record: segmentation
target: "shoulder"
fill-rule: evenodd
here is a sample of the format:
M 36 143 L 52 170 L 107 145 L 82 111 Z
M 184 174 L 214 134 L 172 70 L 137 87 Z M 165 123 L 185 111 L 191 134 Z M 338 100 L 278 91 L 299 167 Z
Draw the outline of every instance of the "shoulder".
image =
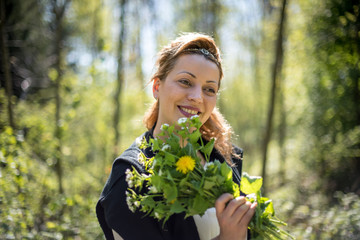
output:
M 232 153 L 233 153 L 232 155 L 236 157 L 241 159 L 242 161 L 243 155 L 243 149 L 233 144 L 232 147 Z
M 139 143 L 144 136 L 146 136 L 147 132 L 135 139 L 135 140 L 122 154 L 115 159 L 112 165 L 111 172 L 103 189 L 101 196 L 101 198 L 105 198 L 114 187 L 125 174 L 126 170 L 135 167 L 136 170 L 140 172 L 144 171 L 143 166 L 138 160 L 138 157 L 141 151 L 142 151 L 139 147 Z
M 232 147 L 232 152 L 231 156 L 233 165 L 232 167 L 234 176 L 234 181 L 238 183 L 240 183 L 242 174 L 242 168 L 243 160 L 242 162 L 243 156 L 243 149 L 233 144 Z

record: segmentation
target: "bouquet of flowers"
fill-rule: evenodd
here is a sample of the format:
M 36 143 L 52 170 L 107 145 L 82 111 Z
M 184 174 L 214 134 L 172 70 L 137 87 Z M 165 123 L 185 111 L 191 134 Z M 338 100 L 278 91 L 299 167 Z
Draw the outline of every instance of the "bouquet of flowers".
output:
M 139 210 L 165 223 L 172 214 L 185 212 L 185 217 L 196 215 L 203 215 L 208 208 L 214 207 L 216 199 L 224 193 L 229 193 L 237 197 L 241 194 L 239 187 L 232 179 L 232 170 L 226 162 L 221 163 L 217 160 L 210 162 L 210 155 L 213 149 L 215 140 L 211 140 L 205 144 L 202 139 L 200 131 L 201 123 L 198 116 L 188 118 L 182 118 L 178 120 L 177 125 L 170 126 L 166 124 L 161 126 L 161 132 L 157 138 L 146 141 L 144 138 L 138 146 L 143 149 L 150 146 L 155 154 L 153 158 L 147 158 L 141 151 L 138 161 L 144 165 L 144 172 L 138 172 L 135 168 L 126 170 L 126 180 L 129 187 L 126 193 L 129 209 L 133 211 Z M 276 224 L 286 224 L 276 218 L 271 200 L 261 197 L 260 189 L 263 181 L 245 174 L 241 184 L 241 190 L 249 195 L 248 200 L 258 202 L 255 215 L 249 226 L 252 233 L 256 236 L 279 239 L 284 236 L 291 236 L 286 232 L 277 228 Z M 204 160 L 199 156 L 198 152 L 202 153 Z
M 261 196 L 261 189 L 263 181 L 262 177 L 254 176 L 249 176 L 245 171 L 242 176 L 241 184 L 240 188 L 243 193 L 247 194 L 246 197 L 250 202 L 257 202 L 257 206 L 255 210 L 255 214 L 250 223 L 249 224 L 249 228 L 251 232 L 251 239 L 259 240 L 262 239 L 296 239 L 293 236 L 284 230 L 277 227 L 277 225 L 281 225 L 286 226 L 287 224 L 276 217 L 272 201 L 268 198 Z

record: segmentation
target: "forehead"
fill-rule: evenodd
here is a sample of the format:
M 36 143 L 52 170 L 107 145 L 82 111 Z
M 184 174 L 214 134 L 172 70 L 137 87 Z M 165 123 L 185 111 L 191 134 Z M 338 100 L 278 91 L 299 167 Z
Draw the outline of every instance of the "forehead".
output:
M 177 59 L 173 68 L 170 72 L 170 74 L 177 74 L 183 71 L 185 71 L 189 72 L 197 77 L 200 77 L 205 78 L 208 80 L 216 80 L 218 83 L 220 80 L 220 72 L 218 67 L 214 62 L 199 54 L 183 54 Z

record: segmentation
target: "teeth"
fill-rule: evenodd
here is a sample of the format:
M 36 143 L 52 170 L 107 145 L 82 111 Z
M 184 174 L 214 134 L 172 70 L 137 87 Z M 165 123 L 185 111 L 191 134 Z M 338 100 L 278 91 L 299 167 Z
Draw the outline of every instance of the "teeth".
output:
M 194 115 L 198 113 L 197 111 L 185 108 L 181 108 L 182 110 L 190 114 Z

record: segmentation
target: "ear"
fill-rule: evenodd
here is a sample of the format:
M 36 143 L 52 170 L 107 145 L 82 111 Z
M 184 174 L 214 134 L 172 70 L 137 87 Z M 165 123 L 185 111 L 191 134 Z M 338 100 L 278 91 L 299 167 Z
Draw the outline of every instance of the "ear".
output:
M 156 99 L 158 99 L 159 95 L 159 87 L 161 82 L 159 78 L 155 78 L 153 81 L 153 97 Z

